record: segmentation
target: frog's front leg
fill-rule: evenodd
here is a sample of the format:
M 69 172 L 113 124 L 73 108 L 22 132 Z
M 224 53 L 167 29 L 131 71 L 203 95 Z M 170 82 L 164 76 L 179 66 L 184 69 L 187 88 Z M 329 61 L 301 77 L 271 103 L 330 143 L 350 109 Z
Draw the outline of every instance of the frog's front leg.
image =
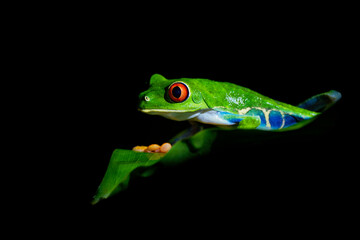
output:
M 188 122 L 192 125 L 189 128 L 181 132 L 174 137 L 169 141 L 171 144 L 175 144 L 176 142 L 186 138 L 188 138 L 194 135 L 198 132 L 202 130 L 203 130 L 203 125 L 202 125 L 199 123 L 194 121 L 190 121 Z
M 163 144 L 161 146 L 157 144 L 152 144 L 148 146 L 135 146 L 132 151 L 140 152 L 167 153 L 172 147 L 176 142 L 186 138 L 188 138 L 194 135 L 203 129 L 203 126 L 196 122 L 192 121 L 190 121 L 191 127 L 181 132 L 171 139 L 170 141 Z

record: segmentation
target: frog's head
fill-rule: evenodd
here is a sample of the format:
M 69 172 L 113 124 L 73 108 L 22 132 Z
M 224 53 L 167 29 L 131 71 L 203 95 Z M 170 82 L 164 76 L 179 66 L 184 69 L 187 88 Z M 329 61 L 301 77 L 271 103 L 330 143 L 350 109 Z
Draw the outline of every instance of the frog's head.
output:
M 159 115 L 178 121 L 187 120 L 194 117 L 200 110 L 208 108 L 203 99 L 199 90 L 200 90 L 196 79 L 180 78 L 182 79 L 173 79 L 169 80 L 158 74 L 154 74 L 150 80 L 150 88 L 139 95 L 140 104 L 139 105 L 139 110 L 148 114 Z

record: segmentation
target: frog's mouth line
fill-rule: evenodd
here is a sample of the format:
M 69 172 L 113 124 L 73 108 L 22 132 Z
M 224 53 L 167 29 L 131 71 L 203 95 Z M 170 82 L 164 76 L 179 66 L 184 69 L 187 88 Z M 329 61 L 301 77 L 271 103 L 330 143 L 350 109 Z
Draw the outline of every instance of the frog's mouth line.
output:
M 137 109 L 140 111 L 146 113 L 165 113 L 169 112 L 186 113 L 195 112 L 199 110 L 177 110 L 161 109 Z

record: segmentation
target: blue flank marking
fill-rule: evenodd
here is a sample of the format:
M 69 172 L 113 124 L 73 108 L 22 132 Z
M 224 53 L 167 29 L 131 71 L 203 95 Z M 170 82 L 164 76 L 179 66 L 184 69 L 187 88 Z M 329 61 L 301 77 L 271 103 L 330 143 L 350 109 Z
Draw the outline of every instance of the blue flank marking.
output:
M 295 124 L 305 119 L 299 116 L 295 116 L 284 113 L 284 117 L 279 111 L 275 110 L 271 110 L 269 114 L 269 121 L 271 128 L 267 127 L 266 125 L 266 121 L 265 116 L 263 111 L 259 109 L 251 109 L 250 111 L 246 113 L 246 115 L 251 116 L 256 116 L 260 117 L 261 121 L 260 126 L 259 124 L 258 129 L 268 130 L 273 129 L 273 130 L 280 129 L 283 123 L 283 119 L 285 120 L 283 128 L 285 128 Z M 240 115 L 226 112 L 218 112 L 220 118 L 224 119 L 230 123 L 238 123 L 244 119 L 244 117 Z
M 274 111 L 271 111 L 269 115 L 269 119 L 271 127 L 271 129 L 278 129 L 282 126 L 283 120 L 283 118 L 280 112 L 278 111 L 272 110 Z
M 285 124 L 283 128 L 288 127 L 301 121 L 305 119 L 302 118 L 297 116 L 293 116 L 285 114 L 284 119 L 285 117 Z
M 284 128 L 287 127 L 288 127 L 298 122 L 296 120 L 293 116 L 287 115 L 284 116 L 285 120 L 285 123 Z
M 257 127 L 260 129 L 268 130 L 273 129 L 273 130 L 280 129 L 280 126 L 281 128 L 283 121 L 283 117 L 285 120 L 285 122 L 283 128 L 285 128 L 304 120 L 303 118 L 296 116 L 289 115 L 285 113 L 284 114 L 284 118 L 279 111 L 273 110 L 270 111 L 269 116 L 269 121 L 271 128 L 269 129 L 266 125 L 266 120 L 263 111 L 259 109 L 251 109 L 246 115 L 259 116 L 261 120 L 261 124 Z
M 226 112 L 218 112 L 218 113 L 222 119 L 226 120 L 231 123 L 238 123 L 242 120 L 244 119 L 237 114 L 230 113 Z
M 246 115 L 255 116 L 259 116 L 261 120 L 261 124 L 257 127 L 260 128 L 266 128 L 266 121 L 263 111 L 258 109 L 253 109 L 249 111 Z

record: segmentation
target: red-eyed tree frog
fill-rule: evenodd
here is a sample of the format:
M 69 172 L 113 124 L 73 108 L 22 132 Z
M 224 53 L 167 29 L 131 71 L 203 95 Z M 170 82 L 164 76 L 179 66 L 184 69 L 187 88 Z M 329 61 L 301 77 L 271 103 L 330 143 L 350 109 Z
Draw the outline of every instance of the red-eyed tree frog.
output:
M 313 119 L 341 98 L 341 94 L 334 90 L 314 96 L 307 100 L 297 106 L 294 106 L 271 99 L 247 88 L 226 82 L 219 82 L 206 79 L 182 78 L 169 80 L 158 74 L 154 74 L 150 80 L 150 88 L 139 95 L 140 101 L 139 110 L 145 113 L 153 115 L 160 115 L 169 119 L 179 121 L 188 120 L 218 126 L 225 126 L 237 129 L 254 129 L 274 131 L 285 130 L 292 130 L 302 127 L 304 122 L 308 122 Z

